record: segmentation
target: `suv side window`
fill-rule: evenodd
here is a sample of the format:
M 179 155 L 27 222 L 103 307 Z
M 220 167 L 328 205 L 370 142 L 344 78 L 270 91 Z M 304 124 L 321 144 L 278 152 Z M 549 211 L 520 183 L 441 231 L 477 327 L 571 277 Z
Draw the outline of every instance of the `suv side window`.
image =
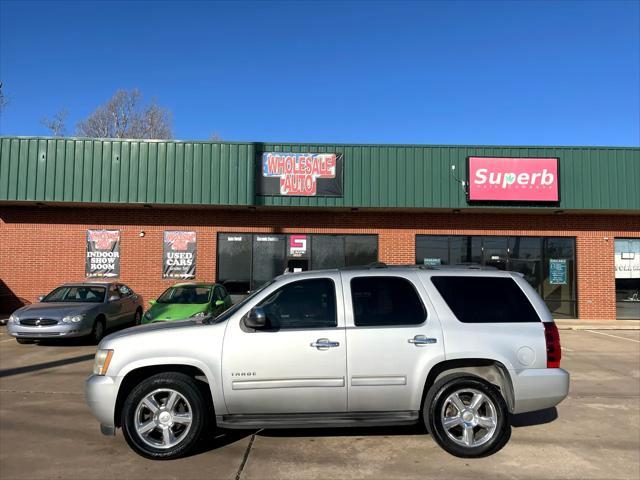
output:
M 512 278 L 498 277 L 452 276 L 432 276 L 431 280 L 442 297 L 459 321 L 466 323 L 495 323 L 518 322 L 541 322 L 539 317 L 525 294 Z
M 263 308 L 268 319 L 275 329 L 310 329 L 333 328 L 337 326 L 335 284 L 331 279 L 324 279 L 316 279 L 302 280 L 285 285 L 272 294 L 259 305 Z
M 355 326 L 393 326 L 422 324 L 426 319 L 427 314 L 423 304 L 413 284 L 408 280 L 401 277 L 368 276 L 354 278 L 350 281 Z

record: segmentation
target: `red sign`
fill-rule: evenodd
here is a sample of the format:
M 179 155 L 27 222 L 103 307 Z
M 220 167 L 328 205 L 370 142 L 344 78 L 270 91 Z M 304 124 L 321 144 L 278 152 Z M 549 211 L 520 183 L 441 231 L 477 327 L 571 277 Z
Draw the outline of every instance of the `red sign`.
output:
M 470 201 L 520 201 L 543 202 L 557 202 L 559 198 L 558 158 L 511 158 L 489 157 L 468 157 L 468 193 Z
M 298 153 L 264 152 L 262 156 L 261 174 L 258 179 L 257 186 L 258 193 L 262 195 L 305 196 L 342 196 L 341 181 L 341 154 L 331 153 Z

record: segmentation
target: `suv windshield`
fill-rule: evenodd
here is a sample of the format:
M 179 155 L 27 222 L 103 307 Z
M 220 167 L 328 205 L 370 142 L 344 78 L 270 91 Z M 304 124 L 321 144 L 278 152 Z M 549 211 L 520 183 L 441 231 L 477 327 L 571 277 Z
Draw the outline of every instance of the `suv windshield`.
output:
M 103 302 L 105 297 L 106 289 L 105 287 L 97 286 L 67 286 L 67 287 L 58 287 L 41 300 L 50 303 L 57 302 L 76 302 L 99 303 Z
M 157 303 L 166 304 L 205 304 L 209 302 L 211 297 L 212 287 L 208 286 L 178 286 L 169 288 L 158 298 Z

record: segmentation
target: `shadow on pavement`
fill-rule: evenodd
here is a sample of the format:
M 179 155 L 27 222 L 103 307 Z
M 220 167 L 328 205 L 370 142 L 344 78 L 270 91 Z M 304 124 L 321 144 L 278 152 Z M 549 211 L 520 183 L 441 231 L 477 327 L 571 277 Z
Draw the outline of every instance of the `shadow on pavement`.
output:
M 63 359 L 19 367 L 0 370 L 0 378 L 31 372 L 48 369 L 75 363 L 83 362 L 94 358 L 94 354 L 93 353 L 87 354 Z
M 510 422 L 512 427 L 523 427 L 550 423 L 558 418 L 557 408 L 553 407 L 547 409 L 519 414 L 511 415 Z

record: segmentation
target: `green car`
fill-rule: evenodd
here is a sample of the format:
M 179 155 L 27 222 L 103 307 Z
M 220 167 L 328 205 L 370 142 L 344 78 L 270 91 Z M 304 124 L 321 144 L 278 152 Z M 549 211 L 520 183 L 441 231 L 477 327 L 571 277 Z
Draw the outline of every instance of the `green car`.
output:
M 180 320 L 202 317 L 209 315 L 217 316 L 232 305 L 231 297 L 222 285 L 210 283 L 180 283 L 169 288 L 156 300 L 150 301 L 151 307 L 143 316 L 141 324 L 156 322 Z

